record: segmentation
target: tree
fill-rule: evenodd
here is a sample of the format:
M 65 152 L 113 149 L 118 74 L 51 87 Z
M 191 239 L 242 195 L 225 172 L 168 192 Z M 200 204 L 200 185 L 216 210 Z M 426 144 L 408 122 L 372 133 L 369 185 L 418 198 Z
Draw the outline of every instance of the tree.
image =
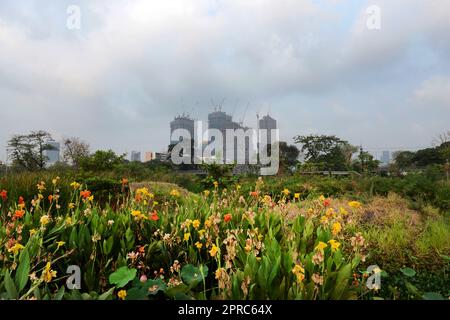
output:
M 403 170 L 410 168 L 414 166 L 414 159 L 415 153 L 410 151 L 396 151 L 398 152 L 394 152 L 393 156 L 395 165 L 398 169 Z
M 321 164 L 325 170 L 344 170 L 348 169 L 348 154 L 344 154 L 344 150 L 352 150 L 349 146 L 348 142 L 333 135 L 329 136 L 325 135 L 311 135 L 307 136 L 298 136 L 294 138 L 295 142 L 302 145 L 301 151 L 305 155 L 306 159 L 305 159 L 308 164 Z
M 89 144 L 83 141 L 76 137 L 72 137 L 64 140 L 63 154 L 63 158 L 65 162 L 76 167 L 79 167 L 81 159 L 89 156 Z
M 379 166 L 381 162 L 379 160 L 375 160 L 373 155 L 367 152 L 363 151 L 364 152 L 361 152 L 357 159 L 356 158 L 353 162 L 353 170 L 360 172 L 372 172 L 376 170 Z
M 298 157 L 300 152 L 298 148 L 294 145 L 289 145 L 285 142 L 280 142 L 279 144 L 280 160 L 280 167 L 284 170 L 291 167 L 296 166 Z
M 87 157 L 83 157 L 79 160 L 81 169 L 85 171 L 99 172 L 110 171 L 116 167 L 124 162 L 125 154 L 119 156 L 114 153 L 114 151 L 110 150 L 106 151 L 98 150 L 93 154 Z
M 54 147 L 47 142 L 51 140 L 51 136 L 48 132 L 40 130 L 42 131 L 34 131 L 27 135 L 16 135 L 11 138 L 8 143 L 8 153 L 13 165 L 32 171 L 44 169 L 49 157 L 45 156 L 45 151 L 54 150 Z

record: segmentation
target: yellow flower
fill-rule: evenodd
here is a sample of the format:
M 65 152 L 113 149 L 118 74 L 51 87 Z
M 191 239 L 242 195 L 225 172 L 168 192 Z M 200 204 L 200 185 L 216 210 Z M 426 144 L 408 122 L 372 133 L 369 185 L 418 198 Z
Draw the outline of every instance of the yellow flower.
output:
M 131 214 L 133 217 L 137 217 L 138 218 L 142 216 L 142 215 L 141 211 L 137 210 L 133 210 L 131 213 Z
M 40 183 L 36 185 L 38 190 L 42 193 L 45 189 L 46 191 L 45 182 L 41 181 Z
M 285 188 L 283 191 L 283 194 L 286 196 L 288 196 L 290 193 L 289 189 Z
M 175 197 L 179 197 L 180 195 L 179 191 L 175 189 L 173 189 L 170 193 L 171 196 Z
M 15 256 L 20 250 L 24 249 L 24 246 L 18 243 L 14 244 L 9 250 L 8 248 L 8 252 L 12 252 Z
M 295 199 L 299 200 L 300 198 L 300 193 L 295 193 L 294 196 Z
M 72 218 L 70 217 L 68 217 L 65 219 L 65 223 L 68 225 L 72 225 Z
M 79 189 L 81 185 L 77 182 L 73 182 L 69 185 L 75 190 Z
M 184 224 L 185 224 L 186 228 L 189 228 L 191 226 L 192 222 L 192 220 L 191 219 L 187 219 Z
M 73 203 L 69 203 L 68 208 L 70 209 L 74 209 L 75 208 L 75 204 Z
M 326 216 L 329 217 L 329 218 L 334 216 L 335 215 L 335 211 L 334 208 L 328 208 L 326 211 Z
M 50 217 L 47 215 L 43 215 L 40 219 L 40 224 L 43 226 L 47 225 L 50 221 Z
M 214 244 L 213 243 L 211 250 L 209 252 L 211 256 L 211 257 L 215 257 L 218 251 L 219 251 L 218 247 Z
M 236 185 L 236 189 L 239 191 L 241 189 L 241 185 L 237 184 L 239 185 Z
M 339 222 L 335 222 L 332 226 L 332 234 L 335 236 L 341 232 L 342 228 L 341 224 Z
M 189 234 L 191 233 L 185 233 L 184 236 L 184 241 L 189 241 L 191 235 Z
M 31 238 L 34 234 L 36 234 L 37 230 L 35 229 L 31 229 L 29 232 Z
M 206 197 L 208 197 L 210 195 L 210 191 L 208 190 L 204 190 L 203 192 Z
M 90 195 L 92 196 L 88 197 L 88 201 L 91 201 L 91 203 L 94 199 L 94 195 Z
M 320 220 L 321 223 L 323 224 L 327 224 L 328 222 L 328 217 L 326 216 L 322 216 Z
M 119 296 L 117 297 L 121 300 L 125 300 L 125 299 L 127 296 L 127 291 L 125 290 L 120 290 L 117 295 Z
M 65 242 L 63 241 L 58 241 L 57 244 L 57 249 L 65 245 Z
M 210 228 L 212 224 L 211 220 L 209 219 L 207 219 L 204 224 L 205 228 Z
M 333 239 L 327 242 L 330 244 L 332 251 L 337 251 L 335 250 L 339 249 L 340 245 L 340 243 L 335 240 L 333 240 Z
M 43 272 L 42 276 L 44 280 L 44 281 L 48 283 L 52 281 L 52 279 L 56 277 L 57 273 L 57 271 L 52 270 L 51 267 L 51 263 L 49 262 L 47 262 L 45 269 Z
M 296 264 L 293 269 L 292 272 L 296 277 L 298 282 L 303 282 L 303 281 L 305 278 L 305 271 L 303 267 L 299 264 Z
M 203 246 L 204 245 L 200 242 L 196 242 L 195 245 L 197 248 L 198 249 L 200 250 Z
M 52 180 L 52 184 L 55 185 L 57 184 L 60 179 L 60 177 L 58 176 Z
M 319 199 L 322 203 L 325 199 L 325 198 L 322 194 L 319 198 Z
M 218 188 L 219 183 L 216 181 L 214 181 L 213 184 L 215 188 Z
M 322 251 L 326 248 L 327 248 L 327 244 L 321 241 L 320 241 L 318 245 L 314 248 L 317 250 Z
M 200 225 L 200 221 L 198 220 L 194 220 L 192 223 L 193 227 L 196 229 L 198 229 Z
M 341 207 L 339 210 L 340 214 L 344 216 L 348 215 L 349 214 L 347 210 L 345 208 Z
M 358 209 L 362 207 L 360 206 L 362 206 L 360 202 L 356 201 L 352 201 L 348 202 L 348 204 L 350 207 Z

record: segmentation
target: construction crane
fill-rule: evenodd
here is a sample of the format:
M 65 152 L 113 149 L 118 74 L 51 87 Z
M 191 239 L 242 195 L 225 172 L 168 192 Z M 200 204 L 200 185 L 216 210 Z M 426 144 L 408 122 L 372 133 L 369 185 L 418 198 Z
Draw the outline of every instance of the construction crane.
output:
M 249 101 L 246 107 L 242 118 L 241 117 L 241 121 L 239 123 L 242 127 L 249 107 L 250 106 L 250 102 Z

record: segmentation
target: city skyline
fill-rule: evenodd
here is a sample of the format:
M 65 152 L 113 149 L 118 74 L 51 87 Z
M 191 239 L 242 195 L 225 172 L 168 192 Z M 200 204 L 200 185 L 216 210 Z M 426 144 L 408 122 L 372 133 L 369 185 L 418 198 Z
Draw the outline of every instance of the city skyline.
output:
M 279 2 L 249 1 L 193 1 L 151 2 L 142 0 L 109 2 L 100 0 L 54 1 L 43 6 L 39 2 L 30 0 L 17 1 L 5 0 L 0 3 L 0 147 L 0 160 L 6 160 L 5 146 L 12 135 L 41 129 L 48 130 L 58 142 L 64 137 L 76 136 L 90 143 L 92 149 L 111 149 L 118 153 L 140 150 L 165 150 L 167 143 L 167 124 L 175 114 L 184 112 L 206 114 L 216 104 L 223 101 L 223 110 L 239 119 L 246 114 L 248 126 L 256 127 L 256 113 L 264 114 L 269 112 L 283 124 L 280 133 L 281 140 L 291 143 L 294 136 L 309 134 L 334 134 L 380 156 L 383 150 L 414 150 L 431 146 L 434 137 L 447 130 L 450 117 L 450 44 L 448 34 L 450 23 L 445 14 L 450 8 L 449 1 L 434 1 L 432 5 L 423 0 L 373 1 L 318 1 L 304 0 Z M 372 30 L 367 27 L 368 9 L 372 4 L 380 7 L 380 29 Z M 80 29 L 67 28 L 69 5 L 79 6 L 81 14 Z

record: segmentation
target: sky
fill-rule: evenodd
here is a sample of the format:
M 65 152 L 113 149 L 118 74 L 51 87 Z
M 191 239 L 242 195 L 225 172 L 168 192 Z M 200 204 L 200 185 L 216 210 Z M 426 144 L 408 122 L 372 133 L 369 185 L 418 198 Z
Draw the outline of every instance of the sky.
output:
M 55 139 L 76 136 L 88 142 L 92 150 L 111 149 L 119 153 L 133 151 L 162 151 L 170 141 L 169 121 L 185 111 L 198 120 L 205 120 L 216 104 L 222 104 L 222 109 L 250 126 L 256 126 L 256 113 L 268 114 L 277 119 L 282 140 L 292 143 L 294 135 L 333 134 L 380 155 L 382 150 L 416 149 L 430 146 L 435 136 L 450 129 L 450 0 L 438 0 L 159 0 L 1 0 L 0 5 L 0 160 L 5 160 L 5 146 L 12 135 L 43 129 L 49 131 Z M 73 28 L 74 11 L 67 11 L 71 5 L 80 9 L 79 28 Z M 376 18 L 380 28 L 367 27 Z M 367 9 L 374 6 L 379 9 L 379 16 Z

